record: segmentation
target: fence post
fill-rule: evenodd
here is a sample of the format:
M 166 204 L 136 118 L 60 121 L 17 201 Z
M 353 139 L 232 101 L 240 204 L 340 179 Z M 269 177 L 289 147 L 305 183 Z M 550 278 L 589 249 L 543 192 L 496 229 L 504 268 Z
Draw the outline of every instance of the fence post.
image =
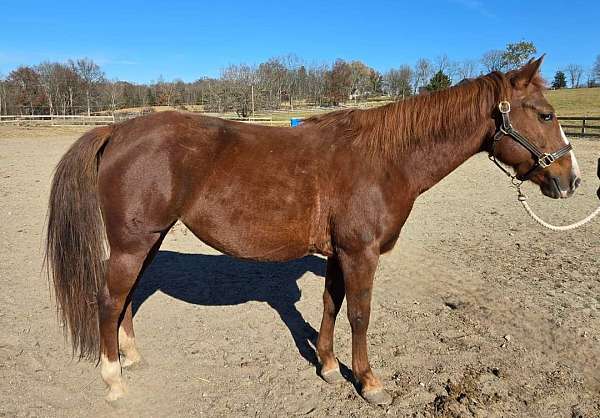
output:
M 582 124 L 581 135 L 584 136 L 585 136 L 586 119 L 585 116 L 582 119 Z

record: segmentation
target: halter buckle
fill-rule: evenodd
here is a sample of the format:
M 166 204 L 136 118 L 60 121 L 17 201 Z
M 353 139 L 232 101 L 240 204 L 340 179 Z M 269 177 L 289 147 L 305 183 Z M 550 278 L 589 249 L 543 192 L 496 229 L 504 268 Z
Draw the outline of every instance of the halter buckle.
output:
M 502 101 L 498 104 L 498 108 L 501 114 L 507 114 L 510 112 L 511 108 L 510 103 L 507 101 Z
M 545 168 L 549 166 L 556 161 L 555 155 L 551 154 L 545 153 L 539 157 L 538 162 L 539 166 L 543 168 Z

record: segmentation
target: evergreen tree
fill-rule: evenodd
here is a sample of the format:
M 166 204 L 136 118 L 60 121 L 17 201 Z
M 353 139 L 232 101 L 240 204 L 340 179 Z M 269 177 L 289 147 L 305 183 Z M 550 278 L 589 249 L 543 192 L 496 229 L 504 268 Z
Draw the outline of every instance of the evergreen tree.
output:
M 450 77 L 441 70 L 434 74 L 434 75 L 426 86 L 425 85 L 426 90 L 431 91 L 431 92 L 445 89 L 451 86 L 451 81 Z
M 552 83 L 552 88 L 556 89 L 565 88 L 567 83 L 566 82 L 566 77 L 564 72 L 562 71 L 557 71 L 555 74 L 554 79 Z

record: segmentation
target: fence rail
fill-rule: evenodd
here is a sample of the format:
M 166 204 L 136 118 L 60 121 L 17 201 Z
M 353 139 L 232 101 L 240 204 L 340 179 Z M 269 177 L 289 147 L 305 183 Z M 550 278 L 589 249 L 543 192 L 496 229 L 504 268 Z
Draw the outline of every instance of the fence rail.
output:
M 115 117 L 112 115 L 106 115 L 102 116 L 94 115 L 89 116 L 85 115 L 0 115 L 0 125 L 26 125 L 28 124 L 54 126 L 79 125 L 105 125 L 115 123 Z
M 89 116 L 85 115 L 0 115 L 0 126 L 5 125 L 37 125 L 56 126 L 79 125 L 105 125 L 110 124 L 142 115 L 144 113 L 121 113 L 123 112 L 109 115 L 93 115 Z M 567 116 L 558 118 L 567 136 L 580 137 L 600 138 L 600 117 L 580 116 Z M 289 125 L 289 121 L 285 120 L 274 120 L 270 117 L 253 117 L 243 118 L 231 117 L 225 117 L 230 120 L 235 120 L 250 123 L 257 123 L 267 125 Z
M 580 116 L 569 116 L 565 117 L 559 117 L 558 119 L 565 132 L 566 135 L 578 137 L 587 137 L 600 138 L 600 117 Z
M 146 113 L 141 112 L 118 112 L 111 115 L 93 115 L 89 116 L 85 115 L 0 115 L 0 126 L 5 125 L 21 125 L 56 126 L 81 125 L 106 125 L 137 117 Z M 285 120 L 275 120 L 271 117 L 247 117 L 223 116 L 225 119 L 249 123 L 257 123 L 267 125 L 289 125 L 289 121 Z

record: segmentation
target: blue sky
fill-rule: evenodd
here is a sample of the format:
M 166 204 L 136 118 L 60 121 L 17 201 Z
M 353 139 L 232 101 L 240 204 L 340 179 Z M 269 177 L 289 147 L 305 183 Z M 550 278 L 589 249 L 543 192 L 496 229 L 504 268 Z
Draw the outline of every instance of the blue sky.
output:
M 547 53 L 543 74 L 549 77 L 560 67 L 574 62 L 589 68 L 600 51 L 600 1 L 580 1 L 560 2 L 551 0 L 540 2 L 510 0 L 487 2 L 477 0 L 359 1 L 262 1 L 214 0 L 208 2 L 175 0 L 167 1 L 34 1 L 22 0 L 18 2 L 4 2 L 0 19 L 0 74 L 6 75 L 20 64 L 36 64 L 44 60 L 65 61 L 70 58 L 90 57 L 101 65 L 108 77 L 140 82 L 156 80 L 160 74 L 166 79 L 181 78 L 188 82 L 204 76 L 217 76 L 220 69 L 232 63 L 256 64 L 271 57 L 294 53 L 308 62 L 331 62 L 337 58 L 361 60 L 381 71 L 404 64 L 413 64 L 420 57 L 434 59 L 445 52 L 452 60 L 477 59 L 488 49 L 503 49 L 507 42 L 532 39 L 540 52 Z

